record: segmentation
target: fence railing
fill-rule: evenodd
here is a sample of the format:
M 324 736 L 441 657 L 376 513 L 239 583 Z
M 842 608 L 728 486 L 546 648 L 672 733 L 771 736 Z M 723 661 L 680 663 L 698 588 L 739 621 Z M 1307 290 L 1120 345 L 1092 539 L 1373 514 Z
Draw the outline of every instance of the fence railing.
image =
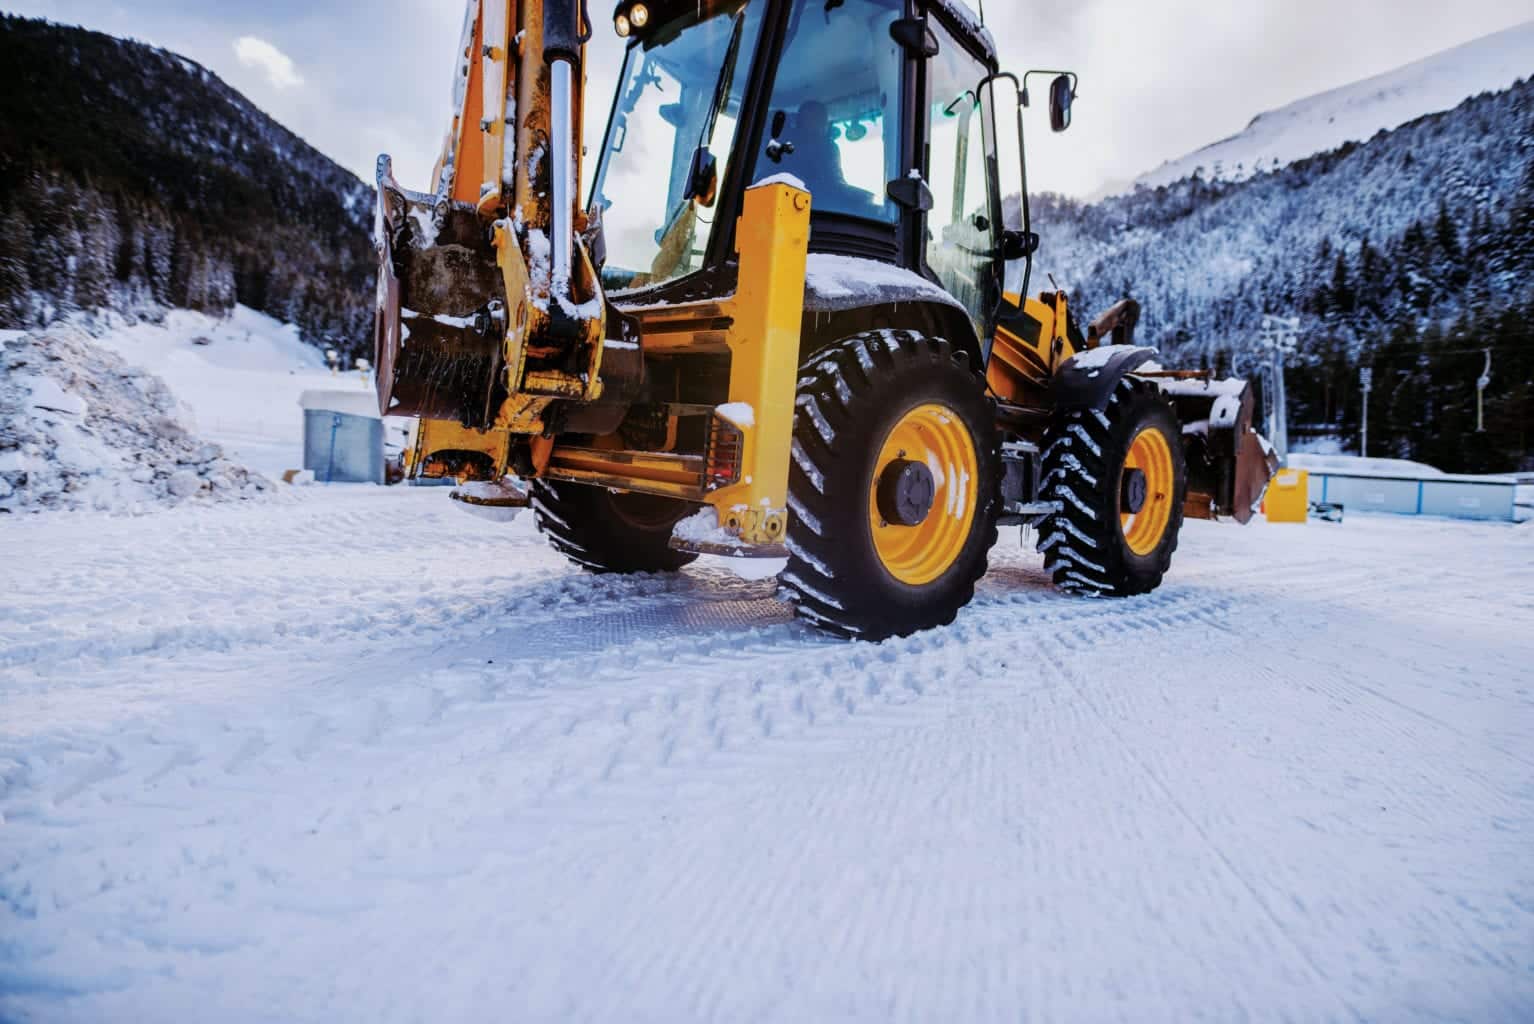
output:
M 1456 476 L 1440 477 L 1420 477 L 1361 475 L 1310 470 L 1310 501 L 1344 505 L 1348 511 L 1373 511 L 1404 515 L 1423 515 L 1476 520 L 1515 521 L 1518 517 L 1518 482 L 1513 479 L 1488 479 Z

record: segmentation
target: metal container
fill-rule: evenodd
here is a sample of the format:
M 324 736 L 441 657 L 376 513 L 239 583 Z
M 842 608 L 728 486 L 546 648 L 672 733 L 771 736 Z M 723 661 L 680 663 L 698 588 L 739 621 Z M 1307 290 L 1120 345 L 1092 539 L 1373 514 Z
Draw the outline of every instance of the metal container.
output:
M 371 391 L 305 391 L 299 399 L 304 412 L 304 469 L 313 471 L 316 482 L 384 483 L 384 424 L 377 410 L 377 399 Z

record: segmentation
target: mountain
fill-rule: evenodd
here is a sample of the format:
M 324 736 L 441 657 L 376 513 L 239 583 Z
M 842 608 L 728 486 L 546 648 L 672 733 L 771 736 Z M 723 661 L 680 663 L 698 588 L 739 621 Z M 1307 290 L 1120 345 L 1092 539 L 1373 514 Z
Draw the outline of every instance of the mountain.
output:
M 1128 187 L 1156 188 L 1199 174 L 1206 179 L 1235 181 L 1353 142 L 1369 140 L 1381 131 L 1393 129 L 1426 114 L 1450 110 L 1469 97 L 1506 88 L 1534 72 L 1534 20 L 1375 77 L 1317 95 L 1256 117 L 1244 132 L 1167 163 L 1139 178 Z
M 1502 92 L 1476 96 L 1449 112 L 1429 115 L 1387 133 L 1236 182 L 1191 178 L 1090 204 L 1052 195 L 1034 197 L 1034 221 L 1043 238 L 1037 281 L 1049 274 L 1071 293 L 1075 308 L 1088 317 L 1128 294 L 1143 303 L 1140 337 L 1181 363 L 1251 371 L 1261 361 L 1257 335 L 1263 317 L 1274 314 L 1301 318 L 1300 350 L 1287 376 L 1294 435 L 1352 439 L 1358 426 L 1357 369 L 1376 368 L 1376 401 L 1395 405 L 1370 412 L 1371 436 L 1398 446 L 1372 452 L 1428 461 L 1450 470 L 1505 470 L 1529 462 L 1534 442 L 1534 160 L 1534 84 L 1531 79 Z M 1490 437 L 1467 435 L 1484 348 L 1494 348 L 1493 386 L 1487 393 Z M 1450 408 L 1457 427 L 1442 426 Z
M 305 340 L 361 353 L 369 341 L 373 263 L 371 244 L 372 189 L 276 122 L 204 67 L 168 51 L 74 27 L 5 15 L 0 16 L 0 326 L 29 327 L 76 309 L 111 308 L 132 316 L 154 316 L 173 306 L 223 314 L 239 303 L 299 326 Z

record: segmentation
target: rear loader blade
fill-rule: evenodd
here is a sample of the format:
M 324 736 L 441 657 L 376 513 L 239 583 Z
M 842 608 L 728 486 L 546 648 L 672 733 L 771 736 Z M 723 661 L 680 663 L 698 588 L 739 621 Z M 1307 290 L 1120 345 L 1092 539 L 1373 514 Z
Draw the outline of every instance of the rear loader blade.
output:
M 1171 376 L 1157 378 L 1157 385 L 1173 402 L 1182 425 L 1188 472 L 1188 488 L 1185 516 L 1204 519 L 1229 518 L 1246 525 L 1253 517 L 1279 464 L 1275 451 L 1254 429 L 1255 403 L 1251 386 L 1244 380 L 1212 380 L 1198 375 L 1181 379 Z
M 1248 430 L 1241 438 L 1234 469 L 1234 490 L 1231 515 L 1244 526 L 1256 515 L 1271 481 L 1279 468 L 1279 459 L 1271 444 L 1253 430 Z

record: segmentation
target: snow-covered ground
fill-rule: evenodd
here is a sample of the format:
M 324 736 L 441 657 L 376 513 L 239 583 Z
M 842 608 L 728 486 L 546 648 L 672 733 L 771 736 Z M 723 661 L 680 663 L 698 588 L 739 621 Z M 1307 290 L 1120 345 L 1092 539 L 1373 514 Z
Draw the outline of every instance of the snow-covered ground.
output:
M 289 503 L 181 509 L 137 520 L 74 513 L 14 518 L 0 530 L 0 1021 L 890 1020 L 1531 1020 L 1534 1000 L 1534 528 L 1361 516 L 1302 527 L 1189 525 L 1169 584 L 1147 599 L 1098 603 L 1057 594 L 1008 530 L 975 603 L 952 628 L 874 647 L 833 641 L 795 624 L 771 585 L 696 566 L 672 578 L 601 579 L 576 572 L 540 543 L 526 518 L 502 527 L 458 513 L 440 490 L 304 489 Z
M 333 375 L 321 351 L 301 341 L 296 327 L 238 305 L 227 319 L 185 310 L 169 311 L 163 324 L 115 322 L 106 330 L 96 330 L 98 343 L 164 380 L 183 405 L 182 422 L 193 433 L 221 445 L 239 462 L 274 478 L 301 465 L 303 416 L 297 401 L 304 390 L 353 390 L 368 394 L 375 393 L 371 379 L 354 370 Z M 397 439 L 403 428 L 401 422 L 391 419 L 391 438 Z

